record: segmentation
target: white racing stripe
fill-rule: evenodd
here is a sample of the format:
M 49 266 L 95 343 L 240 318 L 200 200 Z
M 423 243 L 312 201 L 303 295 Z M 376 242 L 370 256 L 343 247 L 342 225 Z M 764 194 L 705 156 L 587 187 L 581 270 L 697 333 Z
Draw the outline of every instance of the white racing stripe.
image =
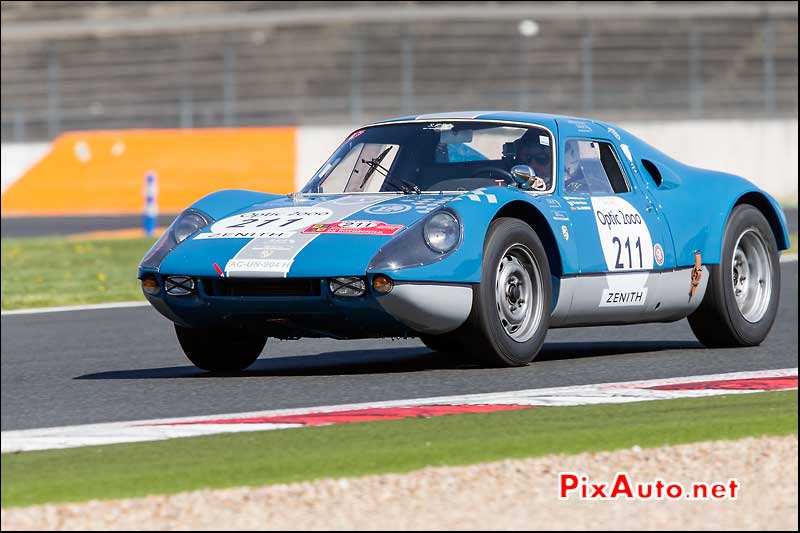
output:
M 233 277 L 286 277 L 295 259 L 310 242 L 317 238 L 321 234 L 306 234 L 299 231 L 291 231 L 282 236 L 270 236 L 254 238 L 244 245 L 226 265 L 224 269 L 227 275 Z M 312 220 L 303 221 L 304 228 L 315 222 L 328 222 L 341 221 L 367 208 L 383 202 L 396 199 L 396 195 L 368 195 L 343 196 L 295 209 L 311 211 L 316 210 L 329 212 Z
M 758 392 L 775 388 L 762 380 L 773 378 L 788 378 L 790 382 L 781 384 L 780 390 L 796 389 L 797 368 L 695 376 L 631 382 L 610 383 L 466 395 L 437 397 L 304 408 L 138 421 L 133 421 L 0 432 L 3 453 L 66 448 L 94 445 L 152 441 L 210 434 L 283 429 L 301 427 L 303 423 L 289 423 L 278 421 L 258 421 L 258 419 L 343 412 L 386 408 L 455 405 L 509 405 L 523 408 L 527 406 L 567 406 L 618 403 Z M 690 390 L 654 390 L 653 387 L 693 384 L 701 384 Z M 738 384 L 723 388 L 707 382 L 736 380 Z M 749 387 L 742 387 L 740 380 L 750 380 Z M 251 419 L 243 424 L 241 419 Z M 234 423 L 223 423 L 233 419 Z
M 23 315 L 80 311 L 126 308 L 143 307 L 150 305 L 145 301 L 129 301 L 127 302 L 120 302 L 101 304 L 93 304 L 55 307 L 35 308 L 17 310 L 1 311 L 0 315 L 4 316 Z

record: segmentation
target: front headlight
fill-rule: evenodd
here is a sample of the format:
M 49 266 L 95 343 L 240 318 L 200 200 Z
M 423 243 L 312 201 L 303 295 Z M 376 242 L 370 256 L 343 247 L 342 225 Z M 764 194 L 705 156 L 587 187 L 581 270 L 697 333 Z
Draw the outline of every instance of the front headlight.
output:
M 366 270 L 371 271 L 391 271 L 422 266 L 432 264 L 442 260 L 455 252 L 461 243 L 463 230 L 461 221 L 456 211 L 446 207 L 438 210 L 412 225 L 382 247 L 372 259 Z
M 461 232 L 460 224 L 454 215 L 447 211 L 441 211 L 430 217 L 425 223 L 423 232 L 426 244 L 434 251 L 440 253 L 446 253 L 451 250 L 458 244 Z
M 173 225 L 173 231 L 175 239 L 178 244 L 199 230 L 210 224 L 198 211 L 186 211 L 176 219 Z
M 153 270 L 158 270 L 159 267 L 165 256 L 179 244 L 201 229 L 213 223 L 214 219 L 208 215 L 196 209 L 187 209 L 176 218 L 170 226 L 147 253 L 140 264 L 140 269 Z

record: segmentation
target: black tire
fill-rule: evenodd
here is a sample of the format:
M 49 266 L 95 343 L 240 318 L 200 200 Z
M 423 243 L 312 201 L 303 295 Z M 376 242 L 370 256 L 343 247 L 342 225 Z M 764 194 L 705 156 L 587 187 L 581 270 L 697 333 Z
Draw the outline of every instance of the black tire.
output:
M 461 336 L 461 343 L 467 353 L 474 359 L 491 366 L 523 366 L 528 364 L 536 357 L 544 342 L 549 325 L 552 301 L 552 285 L 546 252 L 536 232 L 525 222 L 514 218 L 499 218 L 492 222 L 488 229 L 484 244 L 481 283 L 473 289 L 473 306 L 467 322 L 458 330 Z M 498 278 L 501 260 L 505 261 L 509 256 L 519 250 L 528 252 L 532 263 L 520 262 L 534 281 L 535 277 L 534 269 L 538 270 L 541 287 L 531 292 L 531 300 L 523 315 L 538 314 L 538 320 L 532 318 L 528 326 L 523 327 L 529 333 L 518 339 L 512 337 L 501 319 L 502 312 L 498 306 Z M 533 280 L 531 286 L 537 287 Z
M 780 290 L 780 270 L 779 253 L 774 235 L 767 220 L 758 209 L 750 205 L 743 204 L 734 208 L 726 225 L 723 241 L 720 264 L 704 268 L 709 277 L 707 288 L 702 303 L 688 318 L 691 329 L 700 342 L 710 348 L 756 346 L 762 342 L 772 327 L 778 306 Z M 762 300 L 767 303 L 766 310 L 759 320 L 748 321 L 737 303 L 733 282 L 736 275 L 733 271 L 734 255 L 738 241 L 749 231 L 754 232 L 764 245 L 769 267 L 764 269 L 771 273 L 770 294 Z
M 464 351 L 463 345 L 461 344 L 459 335 L 455 333 L 446 333 L 444 334 L 435 335 L 425 334 L 420 334 L 420 340 L 430 349 L 436 352 L 458 354 Z
M 253 364 L 261 353 L 267 340 L 266 336 L 260 335 L 241 329 L 219 328 L 188 328 L 175 324 L 175 330 L 180 344 L 185 354 L 192 363 L 200 369 L 212 372 L 234 372 L 243 370 Z

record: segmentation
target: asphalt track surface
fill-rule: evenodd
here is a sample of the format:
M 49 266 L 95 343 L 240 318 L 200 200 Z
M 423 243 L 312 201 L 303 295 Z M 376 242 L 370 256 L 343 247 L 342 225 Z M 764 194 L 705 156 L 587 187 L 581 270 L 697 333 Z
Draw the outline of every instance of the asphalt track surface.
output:
M 197 370 L 184 358 L 170 324 L 150 307 L 8 316 L 2 316 L 2 430 L 303 407 L 649 379 L 755 370 L 798 367 L 798 273 L 796 261 L 782 264 L 782 286 L 780 308 L 772 332 L 761 346 L 755 348 L 707 350 L 696 341 L 685 319 L 675 323 L 551 330 L 540 356 L 531 366 L 521 368 L 485 369 L 463 364 L 453 358 L 433 353 L 415 340 L 387 340 L 336 341 L 330 340 L 269 341 L 261 358 L 247 372 L 217 377 Z
M 0 237 L 5 238 L 34 237 L 53 235 L 62 235 L 94 231 L 137 228 L 142 226 L 142 217 L 137 215 L 130 215 L 126 216 L 99 216 L 89 217 L 85 216 L 63 217 L 14 217 L 2 218 Z M 785 208 L 785 214 L 789 231 L 793 233 L 798 231 L 798 208 Z M 158 216 L 158 226 L 168 226 L 174 219 L 176 214 Z

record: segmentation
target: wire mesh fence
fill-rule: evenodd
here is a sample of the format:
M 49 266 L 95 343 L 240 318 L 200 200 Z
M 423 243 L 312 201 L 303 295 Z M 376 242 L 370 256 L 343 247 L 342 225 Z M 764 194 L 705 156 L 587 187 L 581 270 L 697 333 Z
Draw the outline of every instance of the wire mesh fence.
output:
M 568 2 L 547 4 L 514 2 L 2 2 L 2 141 L 47 140 L 66 130 L 109 128 L 177 128 L 223 126 L 360 123 L 390 116 L 461 109 L 508 109 L 594 116 L 607 119 L 797 117 L 797 3 L 710 2 Z

